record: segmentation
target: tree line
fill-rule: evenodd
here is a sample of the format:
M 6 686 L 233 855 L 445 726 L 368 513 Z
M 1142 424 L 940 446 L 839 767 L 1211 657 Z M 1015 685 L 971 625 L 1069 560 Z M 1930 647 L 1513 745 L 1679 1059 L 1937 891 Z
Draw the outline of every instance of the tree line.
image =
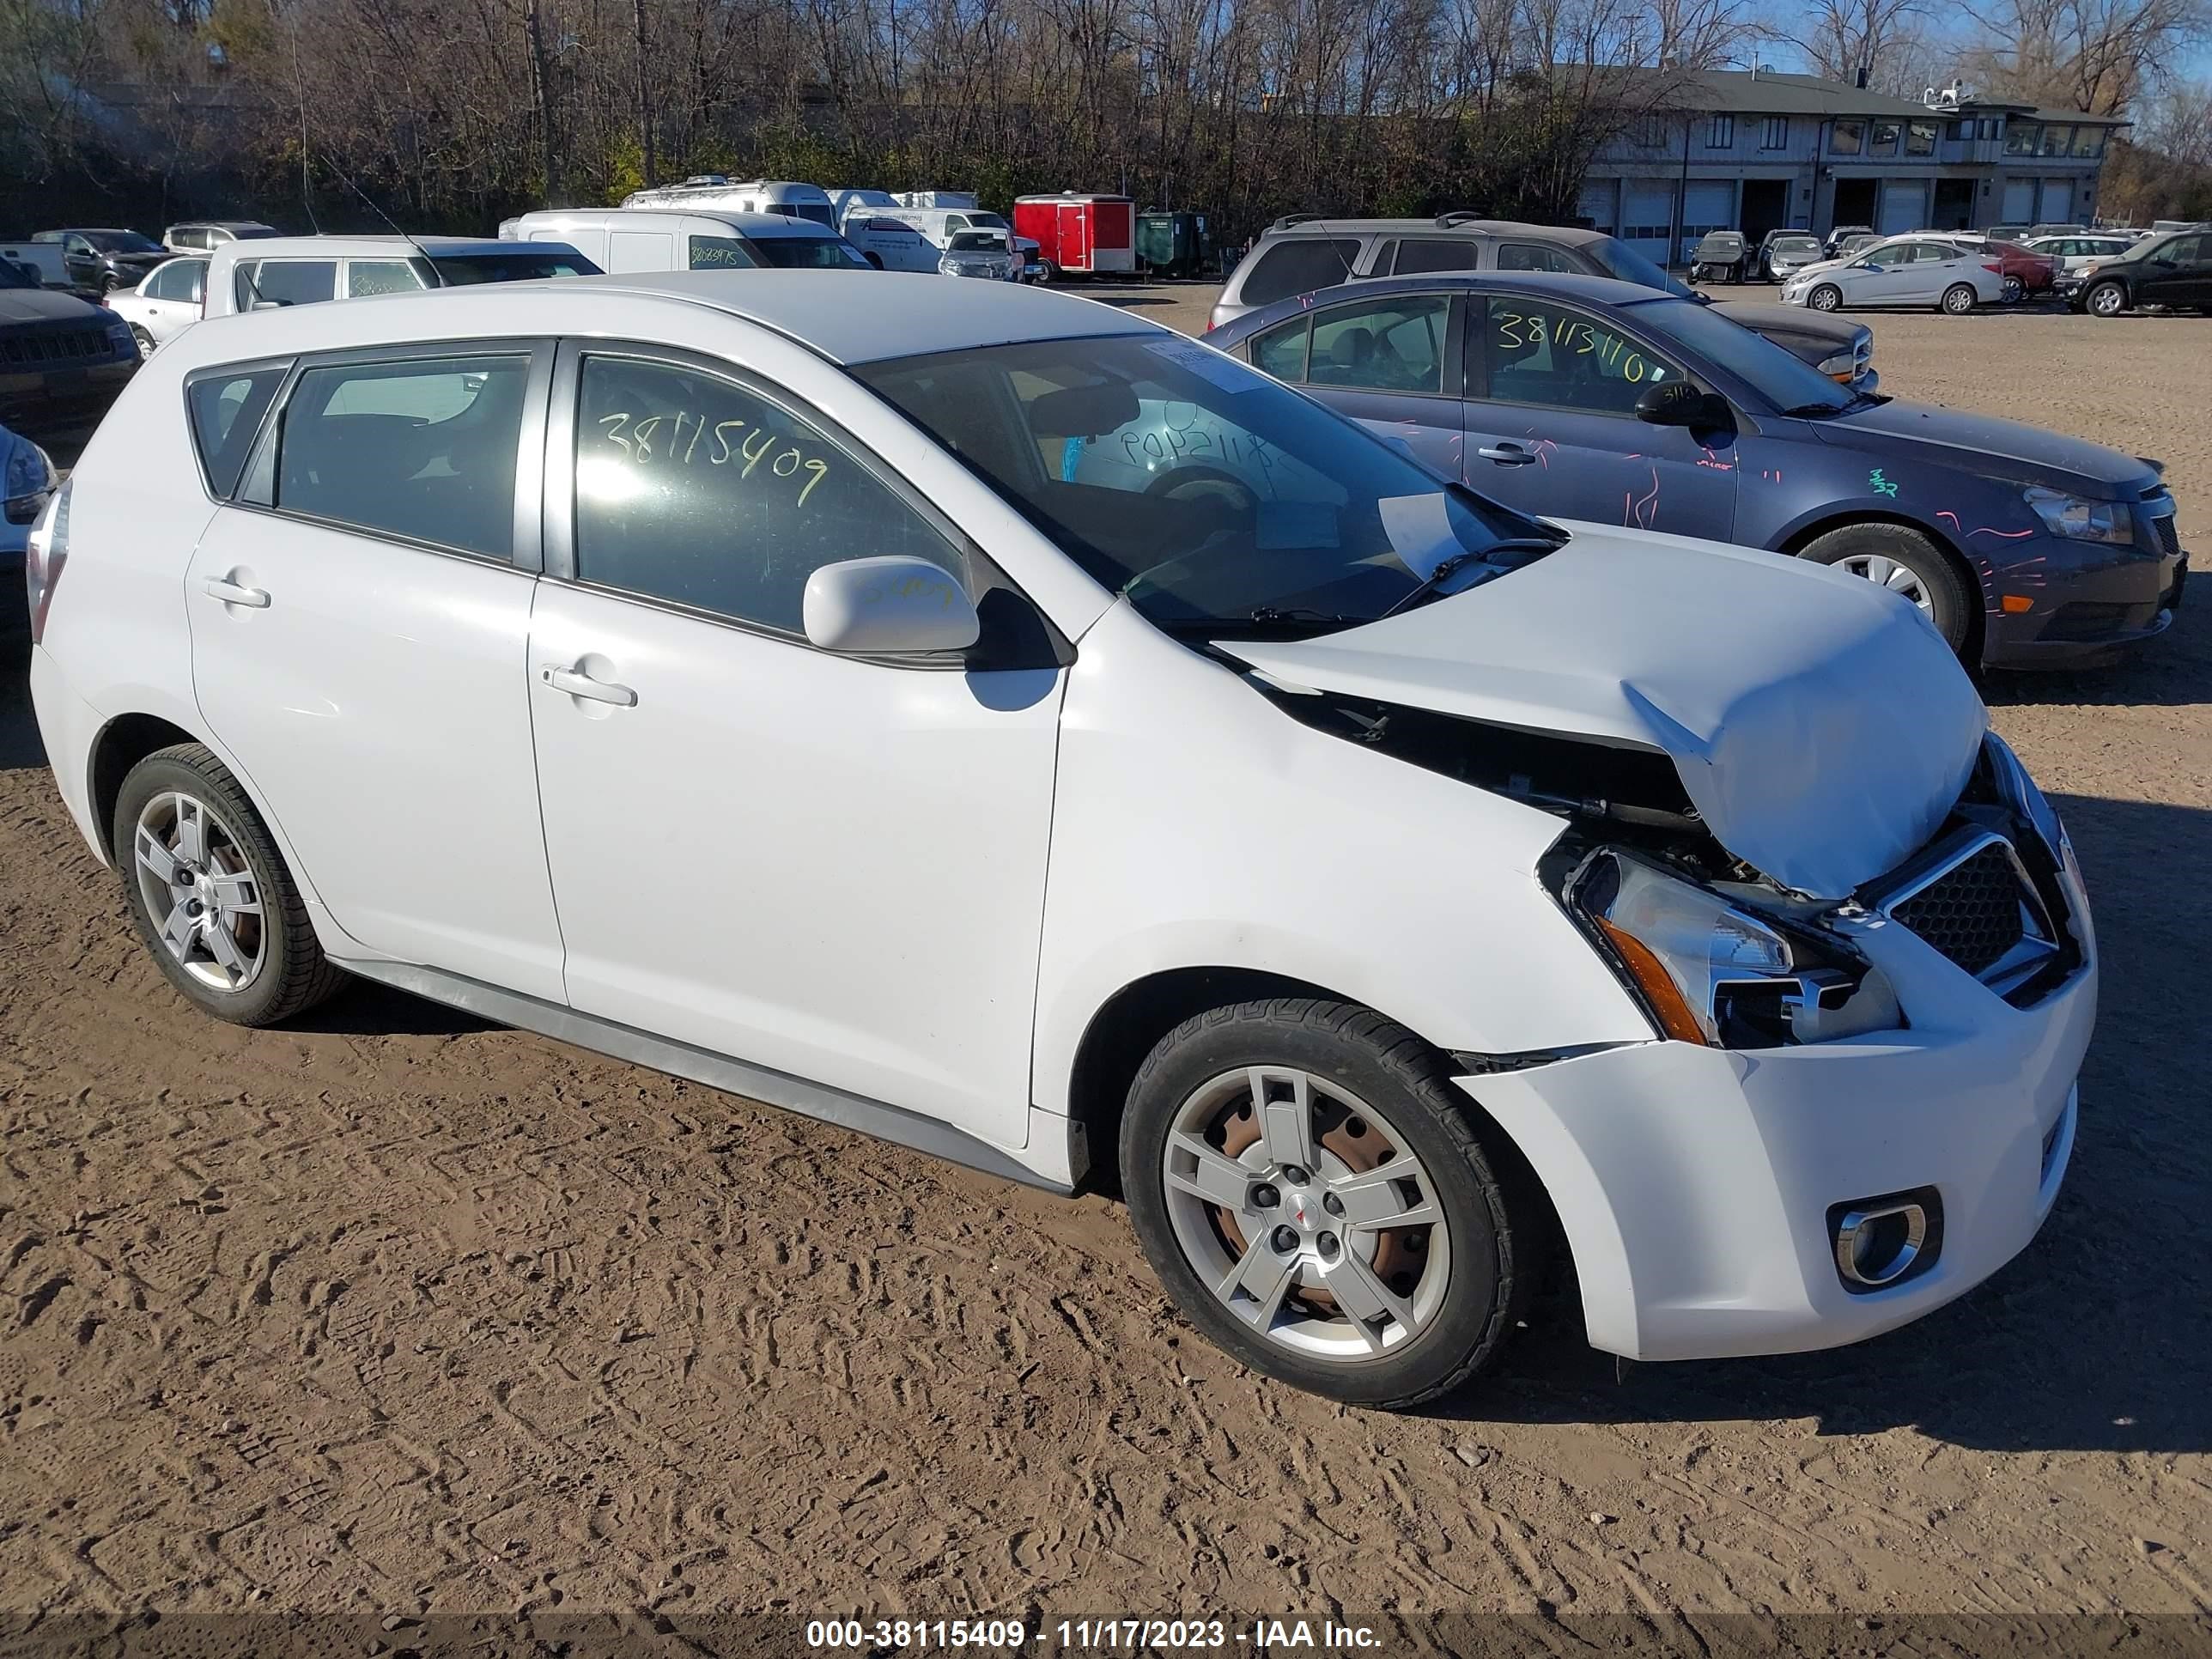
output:
M 0 210 L 10 222 L 137 222 L 228 212 L 303 228 L 487 229 L 531 206 L 608 203 L 643 185 L 713 172 L 890 188 L 970 188 L 1002 208 L 1014 194 L 1060 189 L 1126 191 L 1145 204 L 1208 210 L 1221 240 L 1237 241 L 1279 213 L 1426 213 L 1460 206 L 1506 217 L 1571 217 L 1590 159 L 1632 124 L 1674 102 L 1686 72 L 1797 55 L 1821 71 L 1912 94 L 1963 70 L 1977 88 L 2137 118 L 2142 166 L 2112 163 L 2149 212 L 2180 211 L 2207 176 L 2204 91 L 2176 84 L 2164 67 L 2206 35 L 2209 0 L 1988 0 L 1965 36 L 1938 35 L 1929 0 L 1813 0 L 1780 25 L 1746 0 L 0 0 Z

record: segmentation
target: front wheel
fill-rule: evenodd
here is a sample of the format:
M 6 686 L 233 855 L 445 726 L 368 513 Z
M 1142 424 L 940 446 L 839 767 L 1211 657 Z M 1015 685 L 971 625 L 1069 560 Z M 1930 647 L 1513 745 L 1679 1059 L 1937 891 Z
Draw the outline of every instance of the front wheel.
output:
M 135 323 L 131 325 L 131 333 L 143 358 L 150 358 L 155 349 L 155 343 L 150 334 L 143 325 Z
M 2084 299 L 2085 308 L 2093 315 L 2100 318 L 2112 318 L 2120 315 L 2127 307 L 2127 295 L 2124 286 L 2117 282 L 2099 283 L 2088 291 Z
M 302 900 L 265 827 L 234 778 L 205 746 L 190 743 L 162 750 L 137 764 L 123 781 L 112 823 L 113 844 L 132 921 L 166 978 L 193 1004 L 218 1018 L 249 1027 L 276 1024 L 323 1000 L 343 982 L 344 974 L 327 962 L 313 932 Z
M 1944 313 L 1953 315 L 1964 315 L 1972 311 L 1977 301 L 1976 292 L 1971 285 L 1959 283 L 1946 289 L 1941 297 L 1940 308 Z
M 1971 615 L 1966 581 L 1942 550 L 1925 535 L 1905 526 L 1877 522 L 1844 526 L 1818 538 L 1802 550 L 1800 556 L 1811 562 L 1827 565 L 1876 583 L 1914 604 L 1956 653 L 1963 651 L 1967 642 Z
M 1133 1082 L 1121 1128 L 1119 1160 L 1133 1225 L 1147 1256 L 1177 1307 L 1211 1340 L 1254 1370 L 1342 1402 L 1388 1408 L 1408 1407 L 1455 1389 L 1491 1362 L 1526 1298 L 1538 1210 L 1486 1151 L 1443 1060 L 1405 1029 L 1371 1012 L 1334 1001 L 1285 999 L 1216 1010 L 1188 1020 L 1155 1047 Z
M 1839 309 L 1842 302 L 1841 290 L 1833 284 L 1820 284 L 1808 295 L 1807 303 L 1811 309 L 1820 312 L 1832 313 Z

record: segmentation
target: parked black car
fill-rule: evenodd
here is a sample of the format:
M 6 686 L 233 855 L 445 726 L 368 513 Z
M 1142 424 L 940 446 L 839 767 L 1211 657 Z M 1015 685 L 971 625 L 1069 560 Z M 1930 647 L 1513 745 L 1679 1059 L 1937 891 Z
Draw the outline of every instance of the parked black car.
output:
M 0 259 L 0 421 L 46 418 L 105 407 L 138 367 L 140 352 L 126 322 L 108 311 L 66 293 L 40 287 L 34 271 Z
M 2194 307 L 2212 313 L 2212 222 L 2159 237 L 2146 237 L 2123 253 L 2099 261 L 2077 272 L 2079 284 L 2070 302 L 2074 308 L 2103 319 L 2115 316 L 2144 305 Z
M 117 287 L 133 288 L 156 265 L 172 255 L 161 245 L 135 231 L 112 228 L 39 231 L 33 239 L 36 242 L 62 244 L 72 287 L 101 295 Z

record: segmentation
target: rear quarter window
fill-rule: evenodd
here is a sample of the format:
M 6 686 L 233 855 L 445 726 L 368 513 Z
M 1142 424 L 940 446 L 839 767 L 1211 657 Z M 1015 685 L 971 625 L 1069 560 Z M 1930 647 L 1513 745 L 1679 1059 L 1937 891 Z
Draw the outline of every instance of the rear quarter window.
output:
M 227 499 L 235 491 L 255 434 L 287 371 L 279 365 L 243 370 L 208 372 L 188 383 L 185 391 L 188 423 L 207 487 L 214 496 Z
M 1255 306 L 1344 283 L 1350 278 L 1360 249 L 1359 241 L 1351 239 L 1297 238 L 1282 240 L 1263 252 L 1243 280 L 1237 300 L 1243 305 Z

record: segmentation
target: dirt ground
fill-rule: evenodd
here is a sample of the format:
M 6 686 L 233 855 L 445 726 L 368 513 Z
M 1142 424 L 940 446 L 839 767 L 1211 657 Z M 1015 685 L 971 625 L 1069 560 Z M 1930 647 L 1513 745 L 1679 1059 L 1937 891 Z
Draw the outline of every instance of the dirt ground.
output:
M 64 817 L 28 714 L 21 637 L 6 647 L 0 732 L 0 1654 L 82 1638 L 137 1611 L 233 1615 L 202 1650 L 265 1646 L 285 1613 L 355 1614 L 319 1652 L 404 1648 L 421 1614 L 624 1615 L 623 1630 L 671 1639 L 710 1612 L 763 1614 L 764 1650 L 794 1650 L 811 1615 L 1346 1615 L 1393 1632 L 1451 1611 L 1528 1615 L 1540 1632 L 1615 1614 L 1623 1632 L 1695 1652 L 1730 1621 L 1785 1644 L 1793 1614 L 1844 1615 L 1845 1647 L 1880 1645 L 1919 1614 L 2027 1615 L 2045 1638 L 2091 1613 L 2212 1640 L 2212 1059 L 2199 961 L 2212 926 L 2212 604 L 2198 605 L 2136 666 L 1992 684 L 1996 722 L 2060 801 L 2092 884 L 2106 975 L 2072 1178 L 2043 1236 L 1995 1281 L 1918 1326 L 1830 1355 L 1615 1370 L 1556 1297 L 1539 1307 L 1498 1379 L 1436 1415 L 1395 1418 L 1338 1409 L 1247 1374 L 1178 1322 L 1147 1273 L 1121 1209 L 1096 1197 L 1066 1202 L 362 985 L 291 1030 L 248 1034 L 189 1012 L 131 937 L 118 890 Z M 1875 321 L 1885 389 L 2041 422 L 2167 461 L 2200 574 L 2212 550 L 2212 320 L 2014 314 Z M 1208 289 L 1101 292 L 1168 322 L 1201 327 Z

